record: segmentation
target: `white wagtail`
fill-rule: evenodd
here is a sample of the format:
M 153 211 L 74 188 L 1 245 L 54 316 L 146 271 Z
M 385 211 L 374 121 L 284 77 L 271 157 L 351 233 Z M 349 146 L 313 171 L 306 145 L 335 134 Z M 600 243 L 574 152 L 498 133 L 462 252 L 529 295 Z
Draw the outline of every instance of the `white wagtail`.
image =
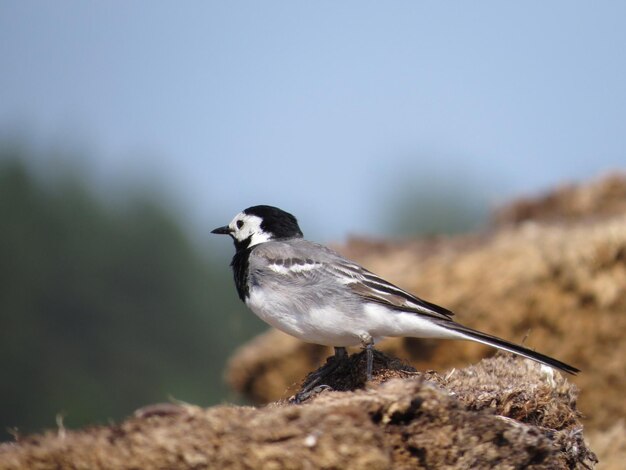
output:
M 421 299 L 403 290 L 326 247 L 303 239 L 303 234 L 294 216 L 276 207 L 260 205 L 251 207 L 236 215 L 229 225 L 217 228 L 212 233 L 230 235 L 234 241 L 236 252 L 231 263 L 238 295 L 253 312 L 270 325 L 303 341 L 334 347 L 337 360 L 347 357 L 345 347 L 363 345 L 367 352 L 367 379 L 371 380 L 373 357 L 372 347 L 376 341 L 385 337 L 404 337 L 461 339 L 474 341 L 517 354 L 546 365 L 573 374 L 578 373 L 579 369 L 550 357 L 491 335 L 466 327 L 453 320 L 451 311 Z

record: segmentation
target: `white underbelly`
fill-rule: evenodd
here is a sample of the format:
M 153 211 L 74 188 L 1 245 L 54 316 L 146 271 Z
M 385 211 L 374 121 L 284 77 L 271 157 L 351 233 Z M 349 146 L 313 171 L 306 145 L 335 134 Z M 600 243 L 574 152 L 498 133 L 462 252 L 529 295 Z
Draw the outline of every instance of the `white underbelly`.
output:
M 431 322 L 426 318 L 413 313 L 398 312 L 373 303 L 355 303 L 350 309 L 344 304 L 332 304 L 326 302 L 312 306 L 303 304 L 296 299 L 284 299 L 278 302 L 274 295 L 269 297 L 259 288 L 250 290 L 250 295 L 246 303 L 249 308 L 266 323 L 284 332 L 307 342 L 331 346 L 354 346 L 370 341 L 377 341 L 388 336 L 403 336 L 433 338 L 453 338 L 459 335 Z
M 252 289 L 246 304 L 257 316 L 270 325 L 284 332 L 307 342 L 331 346 L 352 346 L 362 343 L 358 331 L 349 319 L 350 314 L 330 306 L 322 308 L 303 305 L 295 299 L 286 299 L 282 302 L 277 302 L 274 296 L 270 298 L 260 289 Z

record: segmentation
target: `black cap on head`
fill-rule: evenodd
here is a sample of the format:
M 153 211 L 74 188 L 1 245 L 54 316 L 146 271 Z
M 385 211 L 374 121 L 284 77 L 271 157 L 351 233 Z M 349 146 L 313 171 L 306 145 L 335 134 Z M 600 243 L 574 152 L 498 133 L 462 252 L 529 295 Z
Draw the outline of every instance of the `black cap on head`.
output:
M 265 205 L 251 206 L 243 211 L 246 214 L 258 216 L 262 219 L 261 228 L 264 232 L 271 233 L 276 239 L 285 238 L 302 238 L 303 234 L 299 227 L 297 220 L 293 215 L 276 207 Z

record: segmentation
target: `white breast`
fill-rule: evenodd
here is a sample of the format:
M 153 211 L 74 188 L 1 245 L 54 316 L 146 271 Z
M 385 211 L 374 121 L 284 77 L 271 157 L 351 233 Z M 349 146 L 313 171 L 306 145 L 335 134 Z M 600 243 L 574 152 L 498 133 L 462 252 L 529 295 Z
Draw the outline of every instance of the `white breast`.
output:
M 246 302 L 247 306 L 259 317 L 272 326 L 284 332 L 307 342 L 331 346 L 349 346 L 361 344 L 360 334 L 364 329 L 354 321 L 360 317 L 359 312 L 347 312 L 325 303 L 325 307 L 305 305 L 297 299 L 279 296 L 272 292 L 257 288 L 252 288 Z
M 402 336 L 428 338 L 458 338 L 463 336 L 438 325 L 427 318 L 411 312 L 399 312 L 374 303 L 347 303 L 323 301 L 317 302 L 306 301 L 288 296 L 283 296 L 272 290 L 261 289 L 257 287 L 250 290 L 250 295 L 246 301 L 247 306 L 259 317 L 272 326 L 284 332 L 307 342 L 331 346 L 353 346 L 362 344 L 365 339 L 376 341 L 386 337 Z

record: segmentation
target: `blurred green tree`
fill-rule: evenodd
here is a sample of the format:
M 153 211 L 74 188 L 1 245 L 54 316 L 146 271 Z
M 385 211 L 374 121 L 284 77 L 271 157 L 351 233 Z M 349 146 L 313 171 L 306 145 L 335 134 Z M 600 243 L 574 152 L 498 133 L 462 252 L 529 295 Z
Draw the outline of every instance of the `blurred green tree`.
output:
M 238 303 L 224 260 L 214 269 L 208 256 L 203 256 L 187 237 L 174 217 L 150 196 L 121 197 L 123 204 L 105 203 L 85 188 L 78 178 L 66 175 L 51 182 L 35 177 L 26 162 L 28 156 L 14 146 L 0 145 L 0 371 L 0 426 L 26 432 L 54 426 L 57 413 L 64 415 L 66 425 L 75 426 L 121 418 L 144 404 L 166 401 L 169 397 L 206 405 L 221 401 L 227 393 L 221 377 L 224 363 L 234 347 L 264 327 Z M 7 433 L 0 440 L 11 438 Z

